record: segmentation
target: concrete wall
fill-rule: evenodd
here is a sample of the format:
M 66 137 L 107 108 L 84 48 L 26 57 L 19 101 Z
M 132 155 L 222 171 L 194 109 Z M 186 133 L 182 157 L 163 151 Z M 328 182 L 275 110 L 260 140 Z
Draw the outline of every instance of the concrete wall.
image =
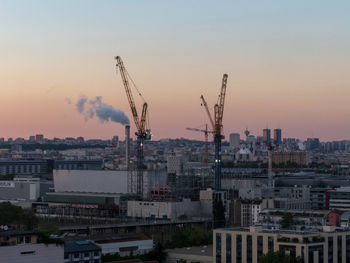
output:
M 94 170 L 54 170 L 53 174 L 54 182 L 55 192 L 79 192 L 102 193 L 127 193 L 127 171 L 116 171 Z
M 40 182 L 20 181 L 0 181 L 0 199 L 5 200 L 16 200 L 20 199 L 27 200 L 37 200 L 37 199 L 40 195 Z
M 128 201 L 127 213 L 129 217 L 149 218 L 153 218 L 177 220 L 180 216 L 185 215 L 189 218 L 196 217 L 196 218 L 205 217 L 210 217 L 211 213 L 212 205 L 211 201 L 194 201 L 186 200 L 182 202 L 159 202 L 137 201 Z
M 47 245 L 43 244 L 20 244 L 22 245 L 8 246 L 0 247 L 0 261 L 2 262 L 21 263 L 25 262 L 46 263 L 60 263 L 64 262 L 64 246 L 57 246 L 54 244 Z

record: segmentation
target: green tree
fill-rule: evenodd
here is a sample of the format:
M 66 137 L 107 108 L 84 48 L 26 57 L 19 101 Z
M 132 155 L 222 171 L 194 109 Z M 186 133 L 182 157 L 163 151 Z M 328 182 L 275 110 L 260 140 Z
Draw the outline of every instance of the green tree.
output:
M 166 247 L 167 248 L 176 248 L 187 247 L 196 246 L 207 245 L 212 244 L 212 231 L 205 230 L 201 228 L 186 228 L 186 229 L 178 231 L 173 234 L 172 239 L 171 241 L 167 242 Z
M 290 256 L 285 254 L 286 253 L 279 251 L 275 252 L 271 252 L 271 251 L 266 254 L 265 254 L 259 258 L 258 262 L 261 263 L 290 263 L 291 261 Z
M 21 219 L 22 219 L 23 215 L 23 210 L 21 207 L 10 204 L 12 203 L 6 202 L 2 202 L 4 203 L 0 203 L 0 224 L 3 225 L 11 225 L 18 224 Z
M 31 230 L 33 230 L 36 226 L 37 228 L 38 223 L 38 219 L 35 215 L 31 210 L 28 210 L 23 212 L 23 217 L 21 221 L 22 221 L 23 225 L 25 225 L 26 229 Z
M 43 234 L 48 236 L 52 234 L 60 234 L 60 231 L 58 227 L 54 224 L 52 223 L 46 222 L 39 225 L 39 232 Z
M 40 234 L 40 239 L 39 241 L 46 244 L 52 244 L 63 245 L 64 243 L 65 242 L 61 239 L 55 238 L 51 238 L 51 235 L 57 235 L 61 233 L 57 226 L 51 223 L 43 223 L 41 224 L 40 224 L 38 229 Z
M 151 254 L 155 255 L 154 256 L 154 259 L 161 263 L 165 261 L 167 257 L 167 253 L 164 251 L 164 247 L 160 244 L 162 243 L 157 243 L 156 247 L 154 249 Z
M 31 210 L 24 210 L 20 207 L 12 204 L 8 202 L 2 202 L 4 203 L 0 203 L 0 225 L 8 225 L 17 228 L 22 228 L 30 230 L 34 229 L 37 225 L 38 220 L 37 219 L 37 218 Z
M 281 223 L 282 230 L 283 229 L 287 229 L 291 227 L 294 223 L 293 217 L 291 213 L 287 212 L 288 213 L 284 213 L 282 217 L 280 224 Z

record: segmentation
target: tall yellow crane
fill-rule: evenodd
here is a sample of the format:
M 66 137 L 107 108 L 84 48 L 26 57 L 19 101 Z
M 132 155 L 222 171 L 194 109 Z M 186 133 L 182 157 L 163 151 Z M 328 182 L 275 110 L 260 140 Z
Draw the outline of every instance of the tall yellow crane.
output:
M 151 140 L 151 134 L 150 129 L 146 129 L 146 125 L 148 113 L 148 104 L 147 104 L 128 73 L 120 56 L 114 58 L 118 61 L 116 65 L 118 71 L 118 67 L 119 69 L 128 100 L 137 131 L 135 134 L 137 137 L 137 152 L 136 156 L 137 166 L 137 195 L 141 200 L 143 196 L 143 158 L 144 160 L 143 148 L 144 140 Z M 129 80 L 131 81 L 140 96 L 143 100 L 143 104 L 142 109 L 141 118 L 139 118 L 134 99 L 129 84 Z
M 214 132 L 215 154 L 215 186 L 214 186 L 217 191 L 221 190 L 221 142 L 223 137 L 222 132 L 222 124 L 224 109 L 226 90 L 228 75 L 224 73 L 222 80 L 221 90 L 219 95 L 218 100 L 214 107 L 214 121 L 211 114 L 207 103 L 203 95 L 200 97 L 202 101 L 202 106 L 204 106 L 208 116 Z

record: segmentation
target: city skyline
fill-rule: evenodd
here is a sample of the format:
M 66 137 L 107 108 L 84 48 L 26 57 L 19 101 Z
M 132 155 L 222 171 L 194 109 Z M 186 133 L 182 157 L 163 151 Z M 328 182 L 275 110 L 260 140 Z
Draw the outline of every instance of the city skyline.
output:
M 1 137 L 26 137 L 40 133 L 48 137 L 60 137 L 111 138 L 116 135 L 123 139 L 124 128 L 121 124 L 109 123 L 102 124 L 96 119 L 86 121 L 76 110 L 75 104 L 82 95 L 92 98 L 100 95 L 106 103 L 125 112 L 130 119 L 132 132 L 135 128 L 120 76 L 115 74 L 114 56 L 121 55 L 127 68 L 149 104 L 151 129 L 155 139 L 182 137 L 203 140 L 203 134 L 187 131 L 185 127 L 197 127 L 209 122 L 199 98 L 202 93 L 207 100 L 211 110 L 217 99 L 223 73 L 229 74 L 223 123 L 226 139 L 231 132 L 239 132 L 242 136 L 247 125 L 252 135 L 262 135 L 262 128 L 282 128 L 284 137 L 308 138 L 316 137 L 323 141 L 349 139 L 350 130 L 349 117 L 350 107 L 346 100 L 350 94 L 347 64 L 350 54 L 347 48 L 350 38 L 348 29 L 349 19 L 346 14 L 350 4 L 344 1 L 329 3 L 316 1 L 276 4 L 271 1 L 248 3 L 241 1 L 233 3 L 226 1 L 218 5 L 205 0 L 198 10 L 196 1 L 184 1 L 180 4 L 155 1 L 144 3 L 96 2 L 92 1 L 76 2 L 62 1 L 55 3 L 37 1 L 35 5 L 18 1 L 2 1 L 0 46 L 3 56 L 0 63 L 2 94 L 0 98 Z M 137 100 L 137 109 L 141 110 L 141 101 Z

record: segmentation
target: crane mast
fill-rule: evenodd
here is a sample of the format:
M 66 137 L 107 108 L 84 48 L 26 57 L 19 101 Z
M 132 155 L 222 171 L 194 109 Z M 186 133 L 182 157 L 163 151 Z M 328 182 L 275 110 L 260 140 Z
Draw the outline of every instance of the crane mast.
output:
M 128 100 L 131 111 L 135 124 L 137 131 L 135 134 L 137 137 L 136 161 L 137 165 L 137 195 L 141 200 L 143 196 L 143 168 L 144 152 L 143 150 L 144 140 L 151 140 L 151 134 L 149 129 L 146 129 L 147 112 L 148 108 L 148 104 L 144 101 L 142 109 L 141 118 L 139 118 L 136 107 L 135 103 L 130 87 L 128 78 L 130 78 L 121 58 L 118 56 L 114 58 L 117 60 L 116 68 L 119 69 Z M 138 94 L 142 97 L 140 93 Z
M 225 100 L 226 90 L 228 75 L 224 73 L 222 80 L 221 91 L 220 91 L 218 103 L 214 107 L 214 121 L 211 116 L 208 105 L 205 100 L 203 95 L 201 95 L 202 105 L 204 106 L 210 121 L 213 127 L 214 134 L 215 154 L 215 186 L 214 186 L 217 191 L 221 190 L 221 142 L 223 137 L 222 132 L 222 124 Z

